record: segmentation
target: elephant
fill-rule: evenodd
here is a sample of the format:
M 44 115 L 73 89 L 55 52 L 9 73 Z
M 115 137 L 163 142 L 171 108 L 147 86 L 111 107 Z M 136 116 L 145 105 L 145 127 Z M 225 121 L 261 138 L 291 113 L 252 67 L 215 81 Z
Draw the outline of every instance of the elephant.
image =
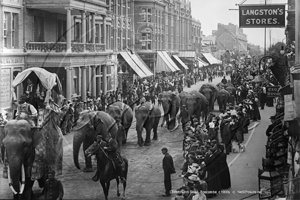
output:
M 72 128 L 72 134 L 74 134 L 73 139 L 73 158 L 75 166 L 80 170 L 80 166 L 78 160 L 78 156 L 80 147 L 83 142 L 83 151 L 85 152 L 88 147 L 93 144 L 95 140 L 97 135 L 100 134 L 104 136 L 105 134 L 110 133 L 113 139 L 117 139 L 120 148 L 124 138 L 118 136 L 121 135 L 125 135 L 125 133 L 119 133 L 117 124 L 115 120 L 112 116 L 105 112 L 101 111 L 91 111 L 85 110 L 80 113 L 79 118 L 76 125 Z M 91 158 L 85 155 L 85 164 L 86 166 L 83 171 L 86 172 L 92 172 L 93 170 L 92 165 Z
M 179 96 L 180 96 L 181 100 L 181 106 L 185 106 L 189 114 L 189 116 L 195 115 L 200 122 L 201 113 L 204 119 L 206 119 L 208 112 L 208 102 L 205 96 L 197 91 L 192 91 L 190 92 L 181 92 Z
M 223 89 L 219 91 L 217 100 L 218 102 L 220 112 L 221 110 L 226 111 L 226 109 L 227 103 L 230 97 L 230 94 L 227 90 Z
M 5 166 L 7 166 L 8 172 L 8 178 L 10 187 L 14 194 L 14 199 L 33 199 L 32 187 L 36 179 L 39 183 L 39 187 L 43 188 L 47 177 L 48 170 L 55 171 L 57 175 L 62 174 L 63 146 L 63 136 L 61 131 L 57 124 L 59 124 L 61 117 L 61 113 L 51 110 L 44 115 L 45 117 L 44 123 L 39 128 L 31 126 L 27 120 L 12 120 L 8 121 L 4 128 L 5 136 L 3 143 L 5 147 L 6 157 Z
M 138 139 L 138 144 L 139 146 L 143 146 L 143 145 L 147 146 L 151 145 L 151 141 L 150 137 L 151 133 L 151 130 L 153 130 L 154 136 L 153 135 L 153 140 L 157 140 L 158 138 L 157 133 L 157 129 L 159 121 L 161 117 L 161 112 L 158 106 L 154 105 L 150 102 L 146 102 L 141 105 L 135 108 L 136 126 L 137 135 Z M 147 129 L 146 130 L 146 138 L 145 143 L 144 143 L 142 135 L 143 128 Z
M 108 106 L 107 111 L 107 113 L 111 115 L 115 120 L 118 119 L 120 119 L 123 126 L 125 130 L 125 134 L 124 139 L 122 143 L 125 144 L 127 140 L 127 138 L 128 132 L 132 124 L 133 118 L 133 111 L 130 106 L 122 102 L 116 102 Z
M 176 120 L 176 117 L 179 112 L 180 106 L 180 97 L 173 92 L 167 91 L 169 92 L 165 92 L 161 93 L 158 95 L 158 99 L 161 101 L 164 112 L 164 116 L 161 126 L 162 128 L 164 124 L 166 121 L 168 130 L 173 131 L 178 127 L 178 124 Z
M 219 90 L 216 85 L 210 84 L 203 84 L 199 90 L 199 92 L 203 94 L 206 98 L 209 103 L 209 112 L 213 111 L 214 109 L 214 103 L 216 100 L 218 96 L 218 92 Z
M 235 105 L 236 94 L 236 90 L 235 87 L 231 86 L 229 86 L 225 88 L 230 94 L 230 96 L 228 102 L 232 104 L 233 105 Z

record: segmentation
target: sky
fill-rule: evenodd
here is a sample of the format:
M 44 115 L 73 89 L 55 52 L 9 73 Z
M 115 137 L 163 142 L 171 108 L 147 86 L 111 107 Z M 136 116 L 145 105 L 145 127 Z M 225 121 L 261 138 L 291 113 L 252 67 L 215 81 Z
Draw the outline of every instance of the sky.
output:
M 240 3 L 244 0 L 190 0 L 192 7 L 192 16 L 201 22 L 201 27 L 203 34 L 207 36 L 212 34 L 212 30 L 217 30 L 217 24 L 221 23 L 226 25 L 230 23 L 234 24 L 239 25 L 239 10 L 228 10 L 231 9 L 238 9 L 239 7 L 235 5 Z M 264 47 L 264 28 L 244 28 L 243 31 L 247 36 L 248 40 L 248 43 L 250 43 Z M 284 32 L 286 28 L 267 28 L 267 44 L 266 42 L 267 48 L 272 44 L 279 42 L 285 42 L 284 38 L 285 38 Z M 264 3 L 264 0 L 246 0 L 244 5 L 251 4 L 259 4 Z M 270 4 L 286 4 L 288 0 L 268 0 Z

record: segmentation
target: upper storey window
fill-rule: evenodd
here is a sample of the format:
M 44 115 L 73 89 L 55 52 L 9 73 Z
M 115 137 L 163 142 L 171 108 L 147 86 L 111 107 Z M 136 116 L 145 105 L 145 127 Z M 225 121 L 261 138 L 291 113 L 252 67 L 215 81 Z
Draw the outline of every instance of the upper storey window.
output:
M 4 12 L 3 15 L 3 47 L 8 49 L 17 48 L 18 48 L 18 30 L 19 15 L 18 13 Z
M 152 10 L 149 8 L 142 8 L 142 13 L 141 11 L 142 18 L 142 22 L 151 22 L 152 14 Z

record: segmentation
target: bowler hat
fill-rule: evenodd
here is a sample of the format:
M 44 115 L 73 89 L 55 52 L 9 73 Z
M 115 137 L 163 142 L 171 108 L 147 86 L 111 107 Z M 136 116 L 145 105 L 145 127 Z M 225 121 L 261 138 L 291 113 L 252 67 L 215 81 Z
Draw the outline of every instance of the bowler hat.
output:
M 165 151 L 163 150 L 167 151 L 169 150 L 165 147 L 164 146 L 161 150 L 161 151 Z
M 49 170 L 48 173 L 49 174 L 55 175 L 55 171 L 53 170 Z

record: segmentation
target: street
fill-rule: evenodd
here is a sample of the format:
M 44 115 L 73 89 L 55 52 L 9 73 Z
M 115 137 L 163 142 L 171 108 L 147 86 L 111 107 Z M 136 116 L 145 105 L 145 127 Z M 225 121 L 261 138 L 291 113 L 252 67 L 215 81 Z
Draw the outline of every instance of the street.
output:
M 153 141 L 150 147 L 138 147 L 135 127 L 135 118 L 129 132 L 127 143 L 123 148 L 122 153 L 129 161 L 129 169 L 127 181 L 126 195 L 126 199 L 142 199 L 146 200 L 161 199 L 170 199 L 174 197 L 166 198 L 160 196 L 164 193 L 162 162 L 163 156 L 161 152 L 161 147 L 167 147 L 170 153 L 173 157 L 176 173 L 172 175 L 172 189 L 175 190 L 181 187 L 183 183 L 179 176 L 181 172 L 180 168 L 183 163 L 182 141 L 183 137 L 181 126 L 174 132 L 169 132 L 165 127 L 161 128 L 159 123 L 158 134 L 158 141 Z M 261 113 L 262 119 L 257 127 L 250 130 L 248 134 L 245 134 L 245 138 L 246 152 L 237 154 L 232 153 L 226 158 L 230 169 L 232 186 L 229 192 L 225 191 L 213 199 L 240 199 L 249 195 L 258 190 L 258 170 L 262 165 L 262 159 L 265 155 L 265 146 L 267 138 L 264 133 L 269 123 L 269 116 L 274 114 L 275 108 L 266 107 Z M 63 199 L 103 199 L 104 197 L 101 185 L 92 181 L 94 173 L 84 173 L 76 168 L 73 162 L 72 145 L 73 135 L 69 134 L 65 136 L 64 145 L 63 174 L 56 177 L 63 182 L 65 194 Z M 3 164 L 0 164 L 0 198 L 5 199 L 12 198 L 12 193 L 8 185 L 8 180 L 2 178 L 3 168 Z M 117 195 L 116 182 L 112 180 L 109 193 L 109 199 L 120 199 Z M 185 88 L 184 91 L 199 90 L 202 84 L 208 81 L 204 82 L 199 82 L 190 88 Z M 82 169 L 85 165 L 81 149 L 79 161 Z M 37 183 L 35 183 L 34 190 L 35 195 L 41 193 L 41 189 L 38 188 Z M 213 85 L 221 82 L 222 76 L 213 80 Z M 257 195 L 248 198 L 251 199 L 258 199 Z M 120 192 L 123 192 L 122 184 L 120 184 Z M 248 127 L 257 125 L 254 122 Z M 93 161 L 94 168 L 97 162 Z

